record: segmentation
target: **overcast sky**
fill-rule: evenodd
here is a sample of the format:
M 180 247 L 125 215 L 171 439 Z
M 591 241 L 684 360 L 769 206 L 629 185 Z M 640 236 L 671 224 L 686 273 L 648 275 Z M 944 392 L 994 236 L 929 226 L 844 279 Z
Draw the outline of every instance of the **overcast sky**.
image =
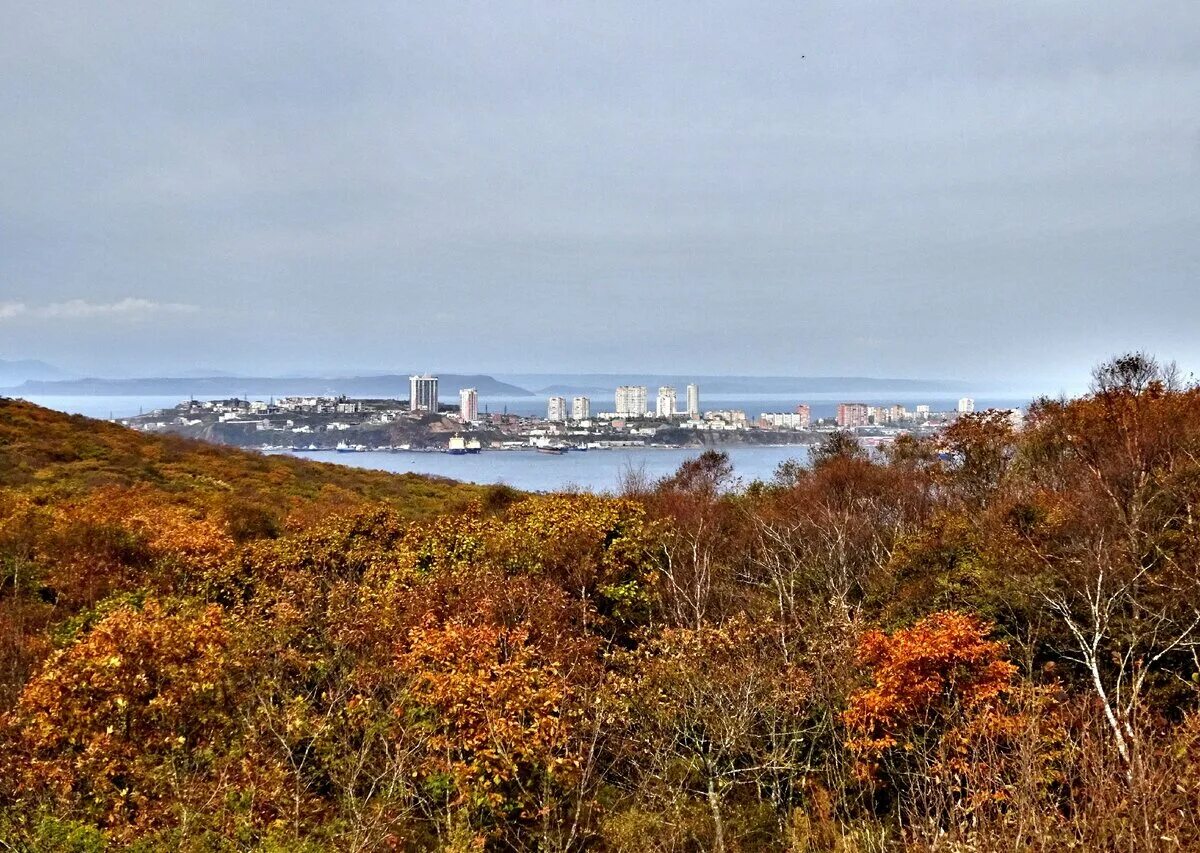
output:
M 37 357 L 86 373 L 149 375 L 209 367 L 251 373 L 422 368 L 450 371 L 612 371 L 1005 378 L 1056 390 L 1114 351 L 1140 346 L 1200 369 L 1200 2 L 967 2 L 593 3 L 73 3 L 8 0 L 0 34 L 0 358 Z

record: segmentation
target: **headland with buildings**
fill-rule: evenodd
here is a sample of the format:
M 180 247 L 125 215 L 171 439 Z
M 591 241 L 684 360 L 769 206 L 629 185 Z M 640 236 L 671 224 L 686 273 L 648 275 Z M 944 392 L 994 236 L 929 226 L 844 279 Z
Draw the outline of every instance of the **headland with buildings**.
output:
M 488 450 L 530 450 L 551 453 L 623 447 L 695 447 L 743 444 L 809 444 L 836 430 L 854 431 L 865 444 L 882 444 L 904 434 L 931 435 L 963 414 L 974 412 L 974 399 L 962 397 L 952 411 L 935 411 L 928 405 L 873 405 L 850 401 L 838 404 L 835 416 L 813 419 L 810 405 L 800 401 L 780 411 L 747 412 L 741 409 L 702 409 L 700 385 L 689 382 L 681 395 L 675 386 L 659 386 L 652 398 L 646 385 L 621 385 L 614 389 L 611 408 L 600 408 L 590 395 L 551 395 L 546 399 L 545 416 L 489 411 L 477 388 L 459 388 L 457 406 L 441 400 L 437 375 L 410 375 L 408 398 L 353 398 L 345 396 L 290 396 L 255 400 L 240 398 L 183 401 L 176 405 L 119 421 L 142 431 L 169 432 L 247 448 L 343 451 L 384 450 L 470 453 Z

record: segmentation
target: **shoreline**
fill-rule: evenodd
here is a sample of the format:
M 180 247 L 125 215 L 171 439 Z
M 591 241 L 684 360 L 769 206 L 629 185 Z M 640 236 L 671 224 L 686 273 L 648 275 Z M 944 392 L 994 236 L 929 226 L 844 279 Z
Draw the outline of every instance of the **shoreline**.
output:
M 282 454 L 329 453 L 347 455 L 370 453 L 465 456 L 477 456 L 487 453 L 540 453 L 540 448 L 534 446 L 501 448 L 486 448 L 474 453 L 453 453 L 441 448 L 416 448 L 382 447 L 349 450 L 330 447 L 315 447 L 307 448 L 263 446 L 241 448 L 272 454 Z M 574 453 L 600 451 L 667 451 L 696 450 L 700 452 L 725 449 L 719 446 L 702 444 L 674 445 L 648 444 L 644 445 L 625 445 L 579 448 L 567 448 L 560 454 L 544 454 L 540 455 L 569 455 Z M 777 449 L 793 447 L 810 448 L 813 442 L 736 442 L 727 446 L 739 448 L 762 448 Z

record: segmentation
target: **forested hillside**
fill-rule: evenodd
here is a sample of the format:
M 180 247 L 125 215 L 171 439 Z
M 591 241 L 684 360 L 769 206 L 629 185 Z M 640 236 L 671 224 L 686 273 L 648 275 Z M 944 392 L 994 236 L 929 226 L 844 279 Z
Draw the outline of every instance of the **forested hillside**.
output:
M 262 456 L 168 435 L 152 436 L 138 433 L 111 423 L 58 413 L 16 400 L 0 398 L 0 487 L 13 488 L 32 498 L 58 498 L 84 494 L 105 487 L 142 487 L 153 490 L 157 499 L 215 511 L 248 502 L 260 505 L 281 522 L 292 509 L 316 502 L 353 504 L 379 500 L 411 517 L 446 510 L 449 502 L 479 497 L 485 490 L 447 480 L 411 475 L 393 475 L 337 466 L 315 464 L 285 456 Z
M 784 465 L 772 481 L 734 490 L 727 458 L 710 451 L 660 483 L 630 482 L 621 497 L 533 496 L 260 456 L 136 433 L 7 401 L 0 414 L 0 849 L 720 851 L 1045 850 L 1200 850 L 1200 391 L 1141 355 L 1102 365 L 1086 398 L 1036 403 L 1019 432 L 997 412 L 964 417 L 933 442 L 900 441 L 879 457 L 838 433 L 815 453 L 812 468 Z

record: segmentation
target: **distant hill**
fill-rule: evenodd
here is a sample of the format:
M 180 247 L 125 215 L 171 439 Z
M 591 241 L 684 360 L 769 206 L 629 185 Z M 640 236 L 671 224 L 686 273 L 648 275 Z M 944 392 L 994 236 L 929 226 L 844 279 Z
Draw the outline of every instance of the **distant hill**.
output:
M 222 370 L 207 368 L 198 368 L 181 371 L 180 376 L 184 378 L 235 378 L 241 375 L 233 372 Z
M 67 378 L 69 374 L 54 366 L 42 361 L 29 359 L 21 360 L 6 360 L 0 359 L 0 386 L 14 385 L 31 380 L 43 381 L 48 380 L 59 380 Z
M 612 394 L 615 386 L 611 387 L 565 384 L 553 384 L 536 390 L 538 395 L 589 394 Z
M 407 398 L 409 391 L 408 375 L 340 377 L 229 377 L 225 376 L 118 379 L 88 378 L 56 381 L 30 380 L 9 388 L 0 388 L 0 393 L 16 396 L 151 396 L 228 396 L 339 395 L 363 397 Z M 529 390 L 482 375 L 439 374 L 439 391 L 442 398 L 452 399 L 461 388 L 475 387 L 481 396 L 533 396 Z

